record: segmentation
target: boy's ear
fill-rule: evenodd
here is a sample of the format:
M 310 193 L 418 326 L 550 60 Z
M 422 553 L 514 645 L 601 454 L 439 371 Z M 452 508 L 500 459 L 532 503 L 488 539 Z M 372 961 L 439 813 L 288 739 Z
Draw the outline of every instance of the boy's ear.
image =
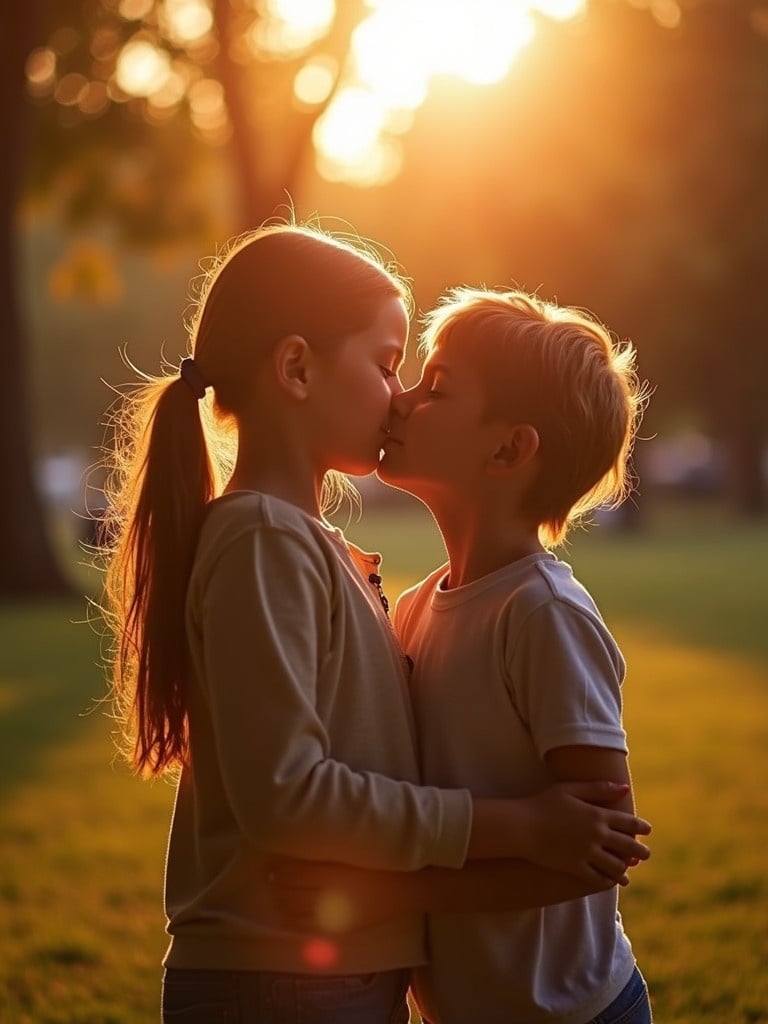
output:
M 276 379 L 278 384 L 284 392 L 297 399 L 302 400 L 307 397 L 310 373 L 311 353 L 310 347 L 304 338 L 299 335 L 287 335 L 279 340 L 275 345 L 272 356 L 272 361 Z
M 521 424 L 508 429 L 496 448 L 489 463 L 489 469 L 495 476 L 513 470 L 518 470 L 531 462 L 539 448 L 539 435 L 535 428 L 527 424 Z

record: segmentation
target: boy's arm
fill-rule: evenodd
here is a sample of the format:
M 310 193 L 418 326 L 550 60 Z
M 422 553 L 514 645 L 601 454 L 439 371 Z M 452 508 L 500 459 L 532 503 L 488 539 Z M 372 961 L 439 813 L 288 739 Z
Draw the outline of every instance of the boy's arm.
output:
M 555 748 L 546 753 L 544 759 L 553 781 L 564 783 L 589 781 L 608 778 L 625 783 L 627 787 L 627 792 L 612 804 L 617 809 L 634 815 L 635 807 L 627 754 L 621 750 L 596 746 L 574 745 Z
M 494 860 L 477 863 L 467 863 L 461 871 L 429 868 L 409 876 L 407 884 L 411 886 L 410 899 L 415 906 L 431 912 L 511 911 L 528 909 L 559 903 L 611 888 L 615 884 L 628 885 L 626 872 L 615 881 L 601 871 L 604 862 L 595 860 L 593 879 L 577 878 L 523 861 L 509 860 Z M 625 784 L 626 792 L 611 803 L 611 808 L 634 816 L 635 810 L 627 756 L 624 751 L 591 746 L 570 746 L 553 749 L 545 755 L 545 761 L 553 781 L 566 784 L 590 782 L 609 778 Z M 646 849 L 641 859 L 646 859 L 649 853 Z M 398 876 L 393 872 L 393 883 Z

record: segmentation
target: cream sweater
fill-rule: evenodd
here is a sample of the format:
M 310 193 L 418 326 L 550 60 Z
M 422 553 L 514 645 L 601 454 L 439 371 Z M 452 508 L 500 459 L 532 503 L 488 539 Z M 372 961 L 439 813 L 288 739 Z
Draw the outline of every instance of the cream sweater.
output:
M 256 492 L 237 492 L 213 502 L 201 533 L 188 592 L 187 629 L 192 668 L 189 706 L 191 767 L 183 772 L 178 788 L 167 855 L 166 904 L 171 940 L 165 966 L 204 969 L 307 971 L 306 943 L 312 937 L 284 927 L 272 906 L 264 865 L 275 855 L 342 862 L 370 868 L 413 870 L 432 864 L 459 868 L 465 859 L 471 824 L 471 798 L 468 790 L 419 787 L 415 733 L 408 693 L 407 668 L 369 574 L 378 571 L 380 558 L 348 547 L 342 535 L 287 503 Z M 415 917 L 332 936 L 325 968 L 335 973 L 370 972 L 417 964 L 425 960 L 423 919 Z

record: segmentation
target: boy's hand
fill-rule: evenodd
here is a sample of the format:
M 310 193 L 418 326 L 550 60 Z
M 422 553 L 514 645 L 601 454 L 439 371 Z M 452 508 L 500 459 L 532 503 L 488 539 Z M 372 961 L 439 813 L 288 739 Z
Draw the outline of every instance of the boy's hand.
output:
M 409 913 L 406 905 L 408 873 L 394 873 L 361 869 L 340 864 L 281 859 L 269 863 L 268 879 L 276 915 L 281 925 L 302 931 L 335 934 L 376 924 Z
M 610 804 L 623 798 L 629 791 L 629 785 L 601 782 L 568 782 L 552 785 L 529 799 L 528 806 L 527 848 L 523 856 L 532 863 L 592 881 L 603 877 L 622 885 L 627 885 L 627 868 L 651 856 L 649 848 L 634 837 L 649 834 L 652 828 L 648 822 L 630 813 L 611 808 Z

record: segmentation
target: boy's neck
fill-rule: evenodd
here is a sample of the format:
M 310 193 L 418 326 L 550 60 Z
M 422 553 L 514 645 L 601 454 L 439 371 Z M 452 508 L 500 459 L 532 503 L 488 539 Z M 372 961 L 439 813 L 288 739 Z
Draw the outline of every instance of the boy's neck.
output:
M 450 562 L 448 585 L 450 589 L 468 584 L 520 559 L 545 550 L 539 539 L 537 529 L 528 523 L 510 517 L 508 510 L 484 507 L 462 508 L 454 504 L 450 508 L 432 507 L 432 511 L 444 541 Z

